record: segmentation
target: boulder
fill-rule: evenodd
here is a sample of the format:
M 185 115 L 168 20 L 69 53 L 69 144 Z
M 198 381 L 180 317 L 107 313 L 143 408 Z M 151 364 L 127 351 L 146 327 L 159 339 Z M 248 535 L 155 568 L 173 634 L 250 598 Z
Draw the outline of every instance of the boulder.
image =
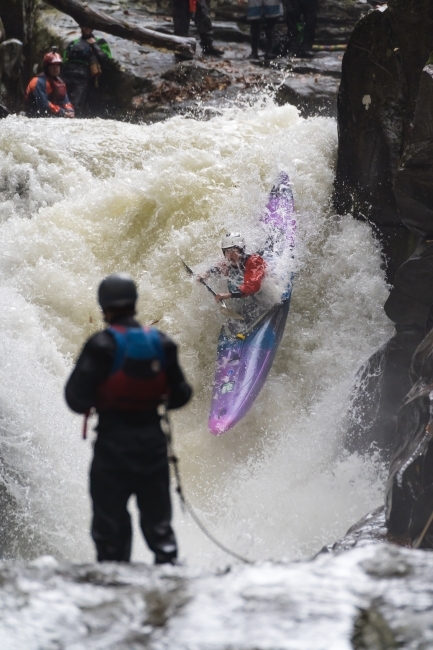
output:
M 433 4 L 427 0 L 390 0 L 388 6 L 370 12 L 356 24 L 343 59 L 341 84 L 338 99 L 338 122 L 339 136 L 338 159 L 335 186 L 335 202 L 338 212 L 342 214 L 352 211 L 355 217 L 370 220 L 380 225 L 401 225 L 393 185 L 400 158 L 410 132 L 410 126 L 413 120 L 421 73 L 433 48 Z

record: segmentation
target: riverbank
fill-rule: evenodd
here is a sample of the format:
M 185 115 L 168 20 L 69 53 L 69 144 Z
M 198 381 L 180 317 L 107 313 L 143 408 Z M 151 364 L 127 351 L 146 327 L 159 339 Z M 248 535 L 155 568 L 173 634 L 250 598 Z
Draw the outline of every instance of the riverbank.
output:
M 319 114 L 329 116 L 336 116 L 336 103 L 343 51 L 318 51 L 313 60 L 281 57 L 266 63 L 262 57 L 257 63 L 249 60 L 249 26 L 235 14 L 227 15 L 227 7 L 216 12 L 216 18 L 228 16 L 229 20 L 213 20 L 215 45 L 225 51 L 222 59 L 202 56 L 199 44 L 195 60 L 179 62 L 170 52 L 160 52 L 108 34 L 103 34 L 112 49 L 114 62 L 102 78 L 100 88 L 94 94 L 90 116 L 108 117 L 136 122 L 154 122 L 179 114 L 193 114 L 197 117 L 205 117 L 219 108 L 255 102 L 259 93 L 275 97 L 278 104 L 290 103 L 298 107 L 304 116 Z M 40 56 L 50 45 L 57 44 L 62 51 L 69 41 L 79 34 L 76 24 L 71 18 L 46 5 L 42 5 L 37 15 L 37 49 Z M 167 33 L 173 33 L 172 17 L 161 8 L 152 10 L 138 3 L 127 5 L 100 0 L 94 6 L 119 19 L 127 19 L 129 23 Z M 347 24 L 345 30 L 339 23 L 334 29 L 328 6 L 327 26 L 319 30 L 319 47 L 325 47 L 322 41 L 327 40 L 335 47 L 345 47 L 340 39 L 347 38 L 350 31 Z M 355 13 L 345 16 L 350 28 L 366 4 L 359 2 Z M 277 40 L 284 38 L 285 27 L 283 23 L 277 29 Z M 193 24 L 190 35 L 198 37 Z

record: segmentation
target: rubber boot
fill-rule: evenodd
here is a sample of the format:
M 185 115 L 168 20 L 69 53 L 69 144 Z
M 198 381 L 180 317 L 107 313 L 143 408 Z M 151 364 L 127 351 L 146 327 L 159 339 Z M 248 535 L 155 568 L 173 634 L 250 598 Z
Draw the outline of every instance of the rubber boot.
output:
M 203 56 L 211 56 L 222 57 L 224 53 L 223 49 L 216 48 L 213 44 L 212 38 L 208 35 L 202 34 L 200 43 L 201 47 Z
M 274 36 L 274 24 L 271 25 L 266 25 L 265 30 L 265 37 L 266 41 L 265 52 L 265 60 L 271 60 L 277 57 L 273 52 Z
M 260 37 L 260 20 L 255 20 L 251 22 L 250 30 L 251 38 L 251 52 L 248 58 L 251 59 L 256 60 L 260 57 L 258 52 Z

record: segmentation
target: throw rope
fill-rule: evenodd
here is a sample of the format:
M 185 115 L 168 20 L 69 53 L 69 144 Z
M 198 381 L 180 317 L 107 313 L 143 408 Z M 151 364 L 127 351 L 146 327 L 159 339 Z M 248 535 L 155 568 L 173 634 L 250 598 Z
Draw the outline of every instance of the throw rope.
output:
M 210 532 L 199 518 L 191 504 L 185 496 L 182 486 L 179 468 L 179 461 L 174 452 L 171 427 L 166 406 L 164 407 L 162 417 L 164 425 L 168 449 L 168 459 L 173 465 L 176 483 L 176 491 L 179 495 L 181 503 L 182 510 L 185 509 L 190 515 L 202 532 L 207 536 L 210 541 L 222 551 L 246 564 L 252 565 L 254 562 L 230 549 L 223 544 Z

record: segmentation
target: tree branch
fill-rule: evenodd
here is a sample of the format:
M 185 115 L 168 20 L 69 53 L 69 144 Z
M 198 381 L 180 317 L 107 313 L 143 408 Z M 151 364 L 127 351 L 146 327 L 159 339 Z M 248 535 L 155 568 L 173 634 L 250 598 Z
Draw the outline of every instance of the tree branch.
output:
M 194 38 L 187 38 L 159 33 L 157 31 L 135 26 L 125 21 L 116 19 L 104 13 L 89 7 L 86 3 L 82 3 L 77 0 L 44 0 L 46 2 L 62 12 L 70 16 L 81 25 L 90 27 L 129 40 L 135 41 L 141 44 L 150 46 L 156 49 L 165 50 L 170 50 L 180 54 L 193 55 L 196 48 L 196 42 Z

